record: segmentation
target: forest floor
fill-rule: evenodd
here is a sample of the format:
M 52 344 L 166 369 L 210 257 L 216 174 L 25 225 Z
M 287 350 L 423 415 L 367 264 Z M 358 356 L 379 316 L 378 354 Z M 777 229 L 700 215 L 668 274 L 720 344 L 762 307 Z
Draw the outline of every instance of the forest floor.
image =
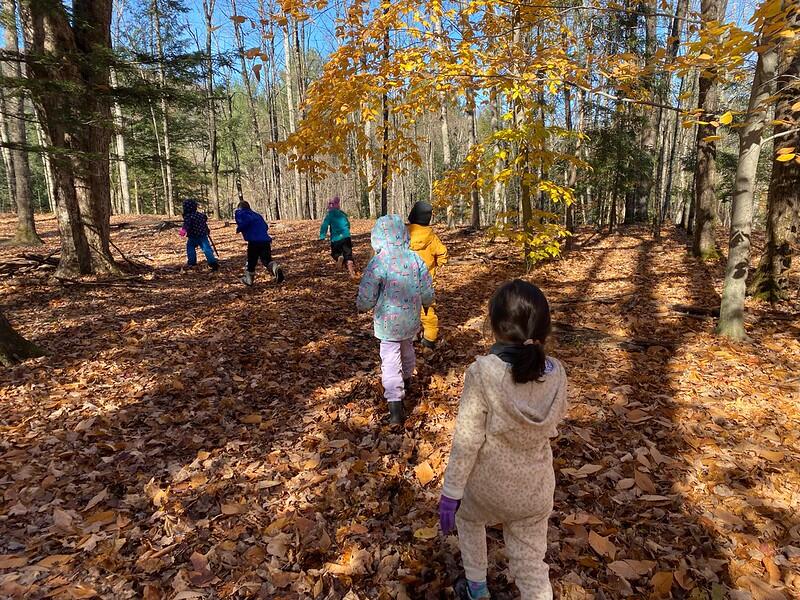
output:
M 211 223 L 224 268 L 214 275 L 204 266 L 183 270 L 184 250 L 176 229 L 157 232 L 158 219 L 141 217 L 114 231 L 111 239 L 128 257 L 151 266 L 142 277 L 105 284 L 51 281 L 47 268 L 0 278 L 0 307 L 17 329 L 49 355 L 0 372 L 0 598 L 225 598 L 416 599 L 453 598 L 448 586 L 459 569 L 456 538 L 437 536 L 437 503 L 465 367 L 491 343 L 484 332 L 486 301 L 499 283 L 524 271 L 509 247 L 461 231 L 442 233 L 453 258 L 436 283 L 443 338 L 437 353 L 420 358 L 415 407 L 402 434 L 389 429 L 379 381 L 377 344 L 371 333 L 371 317 L 354 311 L 356 283 L 333 270 L 327 245 L 316 241 L 316 223 L 283 223 L 273 226 L 275 256 L 287 267 L 288 282 L 276 287 L 262 269 L 252 290 L 239 283 L 245 248 L 231 226 Z M 750 343 L 735 345 L 714 336 L 710 310 L 718 306 L 722 266 L 700 264 L 686 254 L 684 238 L 671 230 L 657 243 L 646 230 L 633 228 L 611 235 L 583 231 L 567 258 L 538 266 L 528 277 L 544 289 L 553 307 L 555 329 L 548 350 L 568 367 L 571 408 L 554 446 L 557 487 L 547 556 L 557 598 L 800 599 L 800 315 L 797 305 L 748 304 Z M 499 529 L 490 530 L 490 584 L 497 598 L 513 598 Z M 355 252 L 361 267 L 369 254 L 368 221 L 354 227 Z M 38 222 L 49 250 L 58 249 L 53 217 Z M 20 248 L 0 248 L 0 264 L 22 253 Z M 0 219 L 0 236 L 11 234 L 12 217 Z

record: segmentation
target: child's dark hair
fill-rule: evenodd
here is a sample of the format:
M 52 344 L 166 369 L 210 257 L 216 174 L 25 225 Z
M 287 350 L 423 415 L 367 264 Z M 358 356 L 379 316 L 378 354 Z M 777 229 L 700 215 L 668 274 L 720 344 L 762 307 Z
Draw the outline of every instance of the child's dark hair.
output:
M 489 304 L 489 316 L 494 335 L 498 342 L 520 346 L 520 351 L 512 365 L 512 377 L 515 383 L 521 384 L 540 379 L 544 375 L 546 358 L 544 344 L 550 332 L 551 322 L 549 305 L 542 291 L 533 284 L 517 279 L 504 284 L 496 291 Z
M 248 201 L 243 200 L 239 202 L 238 207 L 240 209 L 251 210 L 251 207 Z

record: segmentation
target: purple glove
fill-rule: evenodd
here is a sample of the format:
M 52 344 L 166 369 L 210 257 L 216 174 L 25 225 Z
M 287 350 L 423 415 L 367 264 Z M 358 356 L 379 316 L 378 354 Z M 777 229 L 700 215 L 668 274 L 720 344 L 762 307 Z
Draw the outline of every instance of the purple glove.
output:
M 455 529 L 455 516 L 461 502 L 460 500 L 452 499 L 444 495 L 440 496 L 439 511 L 440 527 L 443 535 L 447 535 Z
M 187 233 L 186 229 L 183 227 L 182 227 L 179 232 L 180 237 L 186 237 Z

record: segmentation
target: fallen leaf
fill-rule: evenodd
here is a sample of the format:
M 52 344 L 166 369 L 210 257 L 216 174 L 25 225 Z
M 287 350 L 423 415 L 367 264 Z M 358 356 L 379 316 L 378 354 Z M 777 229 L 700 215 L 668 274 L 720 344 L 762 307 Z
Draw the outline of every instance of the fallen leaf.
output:
M 421 485 L 426 485 L 430 482 L 435 478 L 435 474 L 430 465 L 427 461 L 425 461 L 416 466 L 414 470 L 417 478 Z
M 430 540 L 435 538 L 438 536 L 438 532 L 436 528 L 423 528 L 415 529 L 413 536 L 417 539 L 424 540 Z
M 651 578 L 651 584 L 654 589 L 654 597 L 659 598 L 666 598 L 670 595 L 673 583 L 673 573 L 669 571 L 659 571 Z
M 609 538 L 601 536 L 592 530 L 589 534 L 588 541 L 591 547 L 600 555 L 608 558 L 614 560 L 616 555 L 617 549 L 613 542 L 611 542 Z

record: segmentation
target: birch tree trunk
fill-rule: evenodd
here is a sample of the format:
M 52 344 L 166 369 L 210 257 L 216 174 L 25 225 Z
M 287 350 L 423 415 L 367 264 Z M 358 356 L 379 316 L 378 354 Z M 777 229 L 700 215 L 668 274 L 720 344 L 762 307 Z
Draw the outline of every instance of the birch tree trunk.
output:
M 284 33 L 285 85 L 287 100 L 288 130 L 290 134 L 294 134 L 296 130 L 297 120 L 293 88 L 294 83 L 292 63 L 292 46 L 290 37 L 291 33 L 291 24 L 288 22 L 284 29 Z M 293 171 L 293 179 L 294 199 L 295 212 L 298 219 L 303 218 L 303 208 L 304 204 L 302 194 L 302 186 L 301 175 L 298 167 L 294 164 Z

